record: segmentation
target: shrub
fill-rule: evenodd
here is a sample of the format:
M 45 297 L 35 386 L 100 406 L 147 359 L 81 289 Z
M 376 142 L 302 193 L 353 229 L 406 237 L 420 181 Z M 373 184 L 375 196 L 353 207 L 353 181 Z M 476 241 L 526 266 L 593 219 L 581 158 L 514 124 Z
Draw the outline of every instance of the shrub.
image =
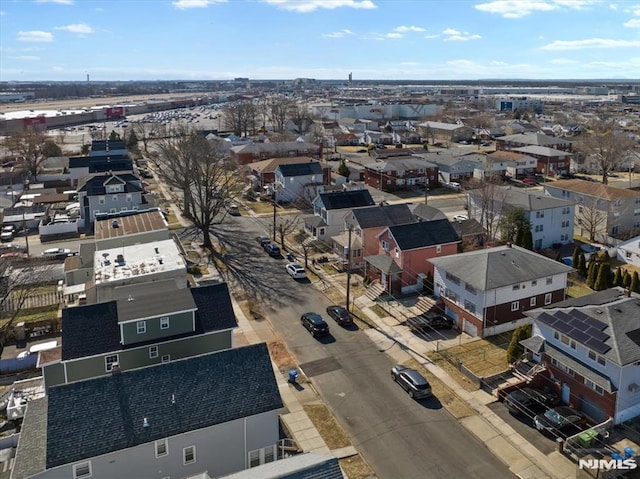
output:
M 521 341 L 530 337 L 531 337 L 532 331 L 531 325 L 522 325 L 515 329 L 512 335 L 511 340 L 506 352 L 507 356 L 507 363 L 512 364 L 522 356 L 524 349 L 520 342 Z

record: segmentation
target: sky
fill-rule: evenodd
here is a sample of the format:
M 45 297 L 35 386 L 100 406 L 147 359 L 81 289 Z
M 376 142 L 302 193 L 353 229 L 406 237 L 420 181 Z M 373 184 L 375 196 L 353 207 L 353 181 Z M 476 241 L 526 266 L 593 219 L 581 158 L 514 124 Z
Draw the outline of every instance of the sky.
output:
M 88 73 L 94 81 L 135 80 L 225 80 L 241 77 L 256 79 L 346 79 L 351 72 L 355 80 L 604 79 L 640 79 L 640 0 L 599 1 L 595 0 L 155 0 L 0 0 L 0 81 L 84 81 Z

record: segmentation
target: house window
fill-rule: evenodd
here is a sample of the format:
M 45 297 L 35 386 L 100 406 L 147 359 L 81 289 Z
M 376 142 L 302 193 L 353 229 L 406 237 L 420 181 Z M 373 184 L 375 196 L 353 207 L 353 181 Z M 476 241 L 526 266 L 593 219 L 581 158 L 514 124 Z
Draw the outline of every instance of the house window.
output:
M 150 347 L 149 348 L 149 357 L 150 359 L 154 359 L 158 357 L 159 353 L 158 350 L 158 346 L 152 346 Z
M 267 447 L 249 452 L 248 454 L 249 468 L 257 467 L 262 464 L 273 462 L 275 459 L 275 446 L 267 446 Z
M 138 321 L 136 324 L 137 334 L 142 334 L 146 333 L 146 321 Z
M 104 196 L 100 196 L 98 199 L 99 206 L 100 205 L 104 205 L 106 200 Z
M 442 251 L 442 246 L 440 245 L 436 245 L 436 253 L 441 253 Z
M 475 314 L 476 311 L 475 304 L 465 299 L 464 302 L 464 307 L 465 309 L 473 314 Z
M 584 378 L 584 383 L 586 386 L 602 395 L 604 394 L 604 389 L 600 386 L 596 384 L 592 381 L 586 378 Z
M 113 195 L 112 198 L 112 202 L 117 202 L 118 200 L 118 195 Z
M 606 358 L 598 354 L 591 350 L 589 350 L 588 355 L 589 359 L 590 359 L 596 362 L 601 365 L 605 366 L 606 364 Z
M 389 243 L 386 241 L 382 240 L 381 245 L 382 243 L 382 248 L 384 251 L 388 251 L 389 249 Z
M 87 462 L 78 463 L 73 465 L 73 475 L 74 479 L 81 479 L 88 478 L 92 476 L 91 462 L 87 460 Z
M 564 344 L 569 346 L 570 348 L 575 349 L 576 349 L 576 344 L 575 340 L 574 340 L 563 334 L 564 335 L 560 335 L 560 341 Z
M 128 202 L 132 202 L 132 196 L 131 194 L 127 194 L 126 197 L 126 201 Z
M 536 218 L 544 218 L 544 211 L 536 211 Z
M 319 236 L 324 236 L 325 234 L 325 228 L 319 228 Z
M 116 355 L 110 355 L 105 357 L 105 366 L 106 372 L 111 372 L 115 364 L 116 366 L 119 362 L 119 357 L 116 353 Z
M 168 455 L 168 443 L 167 439 L 163 439 L 155 442 L 155 454 L 156 458 L 166 456 Z
M 572 370 L 572 369 L 556 360 L 555 358 L 551 358 L 551 364 L 552 364 L 558 368 L 558 369 L 571 376 L 575 376 L 575 371 Z
M 547 305 L 551 304 L 552 300 L 552 293 L 546 293 L 545 296 L 544 300 L 544 304 Z
M 471 285 L 469 283 L 465 283 L 465 290 L 471 293 L 471 294 L 476 295 L 477 293 L 476 289 Z
M 395 247 L 397 248 L 394 248 L 395 257 L 398 258 L 399 258 L 400 254 L 400 252 L 399 248 Z
M 536 297 L 531 297 L 530 300 L 530 307 L 535 307 L 536 305 Z
M 161 359 L 162 364 L 163 363 L 167 363 L 170 362 L 171 358 L 170 355 L 163 355 Z
M 520 310 L 519 309 L 519 301 L 515 301 L 511 303 L 511 310 L 512 312 Z
M 537 280 L 533 280 L 531 283 L 532 288 L 533 287 L 537 286 Z
M 460 279 L 457 277 L 453 275 L 448 272 L 445 273 L 446 280 L 451 282 L 457 285 L 460 285 Z
M 249 468 L 251 468 L 256 467 L 260 465 L 260 450 L 255 450 L 257 451 L 253 451 L 249 452 Z
M 516 284 L 512 286 L 512 290 L 515 291 L 520 289 L 520 284 Z
M 548 277 L 547 279 L 546 277 L 546 285 L 551 285 L 553 281 L 553 278 L 552 277 Z
M 163 317 L 161 318 L 160 319 L 160 327 L 162 330 L 170 328 L 169 327 L 169 317 Z
M 183 449 L 183 464 L 185 465 L 192 464 L 196 462 L 196 446 L 189 446 L 184 448 Z
M 115 213 L 117 212 L 117 208 L 111 208 L 110 211 L 110 213 Z

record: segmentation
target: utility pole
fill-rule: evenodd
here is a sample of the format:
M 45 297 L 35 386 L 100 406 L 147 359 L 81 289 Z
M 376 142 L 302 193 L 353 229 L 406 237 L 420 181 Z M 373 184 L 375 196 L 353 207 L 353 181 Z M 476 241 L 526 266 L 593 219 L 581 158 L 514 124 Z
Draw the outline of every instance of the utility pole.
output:
M 277 212 L 276 205 L 276 192 L 275 183 L 273 186 L 272 196 L 273 210 L 273 242 L 277 244 L 276 227 Z
M 346 310 L 349 311 L 350 309 L 350 287 L 351 265 L 351 245 L 352 229 L 352 225 L 349 225 L 348 232 L 348 239 L 347 262 L 347 274 L 346 297 Z

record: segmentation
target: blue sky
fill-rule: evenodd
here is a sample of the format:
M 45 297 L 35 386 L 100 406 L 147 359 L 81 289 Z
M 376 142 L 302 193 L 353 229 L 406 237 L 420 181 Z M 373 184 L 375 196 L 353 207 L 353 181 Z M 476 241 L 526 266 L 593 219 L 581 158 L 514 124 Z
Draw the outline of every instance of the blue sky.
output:
M 93 80 L 211 80 L 244 77 L 255 79 L 289 79 L 303 77 L 322 79 L 346 79 L 350 71 L 355 79 L 473 80 L 478 79 L 640 79 L 640 1 L 557 0 L 221 0 L 0 0 L 0 81 L 84 80 L 88 72 Z

